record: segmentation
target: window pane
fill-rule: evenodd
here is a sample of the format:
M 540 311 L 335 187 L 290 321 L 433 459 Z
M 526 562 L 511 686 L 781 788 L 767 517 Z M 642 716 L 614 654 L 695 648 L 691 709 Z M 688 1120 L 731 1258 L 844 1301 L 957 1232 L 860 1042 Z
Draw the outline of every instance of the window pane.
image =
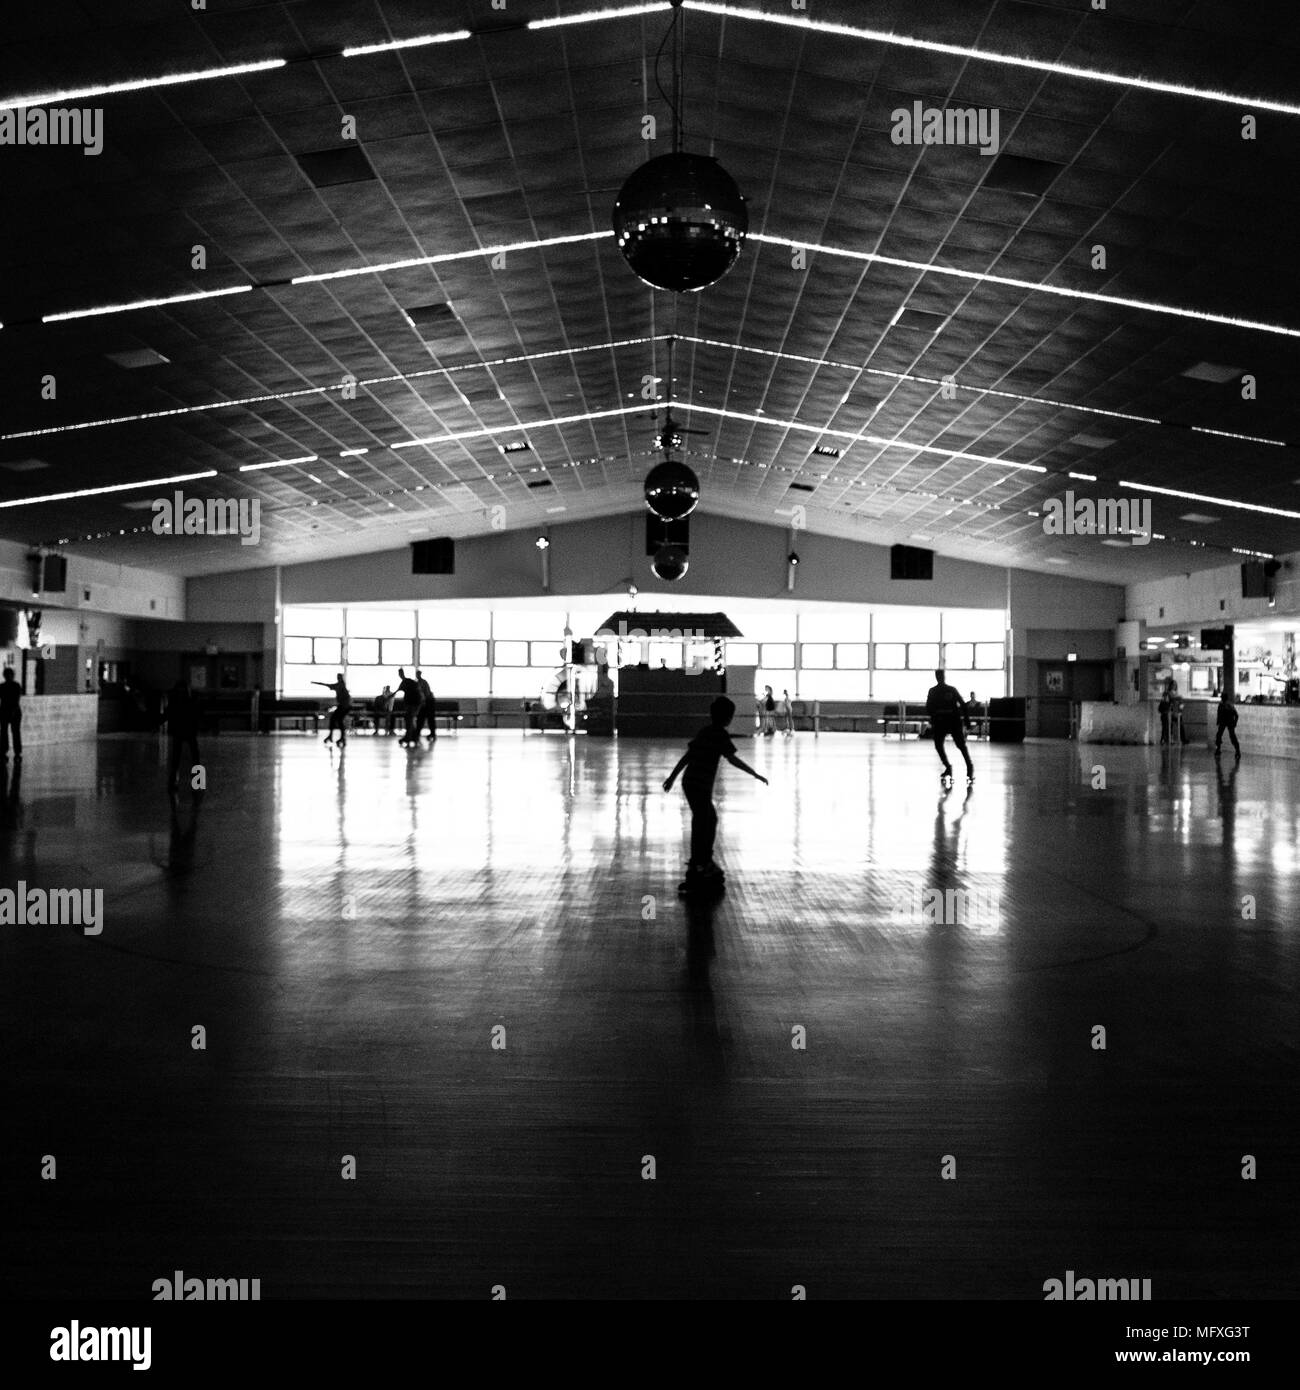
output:
M 801 647 L 801 654 L 800 665 L 805 669 L 814 669 L 821 670 L 833 668 L 834 648 L 832 644 L 819 644 L 803 643 Z
M 979 642 L 1004 641 L 1006 622 L 1005 613 L 1001 610 L 956 609 L 943 611 L 943 639 L 954 641 Z
M 802 701 L 866 700 L 868 691 L 868 678 L 865 671 L 840 670 L 834 671 L 806 670 L 800 674 L 798 699 Z
M 1004 664 L 1004 644 L 1000 642 L 976 643 L 975 651 L 977 668 L 983 670 L 1001 669 Z
M 865 670 L 868 665 L 868 645 L 864 643 L 837 643 L 836 648 L 836 664 L 840 669 L 853 670 Z
M 402 666 L 414 664 L 414 641 L 410 639 L 396 639 L 390 638 L 381 641 L 382 665 Z
M 540 640 L 550 637 L 553 645 L 562 641 L 565 624 L 565 612 L 561 610 L 496 610 L 493 615 L 493 637 L 499 640 Z M 575 631 L 575 636 L 580 637 L 586 635 Z
M 415 634 L 415 615 L 413 610 L 384 610 L 357 608 L 349 608 L 348 613 L 348 636 L 368 638 L 402 638 L 413 639 Z
M 303 664 L 311 664 L 313 657 L 313 648 L 312 639 L 303 637 L 286 637 L 284 641 L 284 659 L 286 663 Z
M 319 609 L 293 606 L 283 609 L 284 632 L 286 636 L 343 636 L 343 609 Z
M 485 664 L 478 666 L 454 666 L 438 670 L 435 694 L 437 699 L 462 699 L 468 697 L 488 698 L 489 694 L 489 669 Z
M 919 641 L 939 641 L 939 610 L 920 608 L 894 607 L 875 611 L 872 616 L 872 639 L 878 643 L 891 643 Z
M 725 657 L 728 665 L 745 666 L 758 666 L 758 646 L 754 643 L 735 641 L 727 641 L 725 645 Z
M 419 636 L 427 638 L 486 638 L 489 632 L 490 614 L 486 609 L 469 609 L 440 605 L 421 609 L 418 614 Z
M 334 682 L 338 673 L 337 666 L 329 667 L 304 665 L 285 668 L 283 694 L 294 696 L 308 696 L 326 701 L 333 698 L 332 692 L 312 683 L 317 680 L 330 683 Z
M 554 667 L 563 664 L 564 659 L 563 655 L 562 644 L 554 641 L 534 641 L 528 644 L 530 653 L 529 662 L 531 666 L 541 668 Z
M 925 679 L 923 673 L 894 670 L 878 670 L 872 673 L 872 698 L 876 700 L 897 701 L 918 704 L 923 704 L 933 679 Z
M 777 668 L 790 671 L 794 666 L 794 643 L 780 643 L 764 642 L 762 646 L 761 663 L 764 668 Z
M 745 639 L 758 642 L 793 643 L 795 636 L 795 613 L 770 613 L 744 612 L 731 615 L 733 621 Z
M 874 664 L 877 669 L 894 670 L 901 670 L 905 668 L 906 644 L 887 644 L 877 643 L 875 647 L 875 657 Z
M 825 611 L 807 612 L 801 615 L 799 621 L 799 636 L 801 641 L 817 643 L 847 640 L 868 640 L 869 611 L 864 608 L 851 608 L 846 606 L 838 611 Z
M 379 641 L 372 638 L 349 638 L 348 645 L 348 665 L 379 665 Z
M 492 690 L 494 698 L 540 701 L 545 676 L 542 672 L 526 667 L 512 668 L 498 665 L 492 672 Z
M 913 643 L 908 645 L 908 665 L 911 670 L 928 670 L 932 672 L 939 666 L 939 645 L 935 643 Z
M 484 666 L 488 665 L 487 656 L 487 649 L 488 645 L 486 641 L 471 641 L 459 640 L 454 643 L 455 651 L 455 662 L 457 666 Z
M 345 680 L 354 703 L 361 702 L 368 702 L 380 694 L 388 673 L 371 666 L 354 667 L 349 665 L 344 672 Z M 329 695 L 322 690 L 321 694 Z M 388 684 L 394 683 L 389 679 Z
M 974 666 L 974 652 L 973 645 L 969 643 L 957 643 L 949 642 L 944 644 L 944 667 L 951 670 L 970 669 Z
M 318 638 L 313 640 L 313 661 L 318 664 L 331 664 L 340 665 L 342 658 L 342 641 L 337 638 Z
M 498 641 L 494 641 L 494 665 L 508 667 L 521 667 L 528 665 L 528 654 L 529 650 L 527 642 L 519 641 Z
M 422 639 L 419 642 L 419 662 L 421 666 L 449 666 L 452 661 L 452 644 L 450 640 Z

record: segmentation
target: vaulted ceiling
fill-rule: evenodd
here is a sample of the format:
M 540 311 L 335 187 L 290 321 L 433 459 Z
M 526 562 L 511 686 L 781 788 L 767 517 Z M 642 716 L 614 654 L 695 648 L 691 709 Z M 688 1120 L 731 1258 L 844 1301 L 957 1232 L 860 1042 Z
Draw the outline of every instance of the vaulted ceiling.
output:
M 278 58 L 272 69 L 57 102 L 103 111 L 103 152 L 1 144 L 0 295 L 0 536 L 187 575 L 392 548 L 419 538 L 622 513 L 640 506 L 642 479 L 657 458 L 645 381 L 692 429 L 685 456 L 702 481 L 703 509 L 780 524 L 800 505 L 809 529 L 875 542 L 907 542 L 964 558 L 1123 581 L 1297 549 L 1300 317 L 1292 231 L 1300 177 L 1300 14 L 1291 3 L 1153 0 L 1092 10 L 1086 0 L 812 0 L 804 13 L 776 0 L 684 6 L 684 147 L 718 158 L 749 199 L 751 237 L 728 276 L 697 295 L 653 291 L 634 277 L 608 231 L 621 183 L 647 157 L 670 150 L 671 119 L 653 72 L 670 8 L 539 29 L 527 22 L 600 11 L 598 0 L 363 0 L 189 5 L 170 0 L 49 0 L 5 11 L 0 103 Z M 1157 540 L 1147 546 L 1044 534 L 1041 505 L 1071 487 L 1080 497 L 1151 497 Z M 190 496 L 259 499 L 262 540 L 153 535 L 149 502 L 174 490 L 150 480 L 210 472 L 178 485 Z M 893 143 L 892 113 L 917 103 L 998 111 L 1001 149 Z M 468 36 L 348 57 L 342 49 L 464 30 Z M 33 504 L 25 499 L 142 482 L 149 486 Z M 47 316 L 115 305 L 117 311 L 54 321 Z M 239 292 L 127 309 L 223 289 Z

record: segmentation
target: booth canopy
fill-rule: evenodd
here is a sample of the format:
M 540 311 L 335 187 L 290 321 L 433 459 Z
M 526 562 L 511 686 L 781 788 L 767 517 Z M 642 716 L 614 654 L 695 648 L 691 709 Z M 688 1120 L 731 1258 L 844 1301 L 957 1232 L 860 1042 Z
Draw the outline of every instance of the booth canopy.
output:
M 738 638 L 744 636 L 724 613 L 715 613 L 615 611 L 597 631 L 607 631 L 617 634 L 638 630 L 649 635 L 658 632 L 688 633 L 706 638 Z

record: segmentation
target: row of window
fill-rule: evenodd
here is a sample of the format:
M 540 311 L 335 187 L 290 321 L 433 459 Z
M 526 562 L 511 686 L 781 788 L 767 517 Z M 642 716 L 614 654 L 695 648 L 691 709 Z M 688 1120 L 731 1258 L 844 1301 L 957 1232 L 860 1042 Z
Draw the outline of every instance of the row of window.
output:
M 555 641 L 495 641 L 423 638 L 419 639 L 348 637 L 346 644 L 347 666 L 419 667 L 484 666 L 552 668 L 563 661 L 563 646 Z M 798 649 L 800 670 L 866 670 L 931 671 L 941 666 L 955 670 L 1001 670 L 1004 665 L 1004 643 L 846 643 L 802 644 Z M 769 669 L 795 669 L 797 645 L 786 643 L 749 643 L 733 641 L 724 644 L 728 666 L 754 666 Z M 344 640 L 339 637 L 293 637 L 284 638 L 284 658 L 287 665 L 339 666 L 344 663 Z M 680 664 L 682 644 L 651 642 L 651 665 L 666 659 L 670 665 Z M 625 663 L 639 659 L 640 643 L 623 643 L 620 658 Z M 707 661 L 712 655 L 712 644 L 690 643 L 691 650 Z M 874 645 L 874 663 L 869 659 Z

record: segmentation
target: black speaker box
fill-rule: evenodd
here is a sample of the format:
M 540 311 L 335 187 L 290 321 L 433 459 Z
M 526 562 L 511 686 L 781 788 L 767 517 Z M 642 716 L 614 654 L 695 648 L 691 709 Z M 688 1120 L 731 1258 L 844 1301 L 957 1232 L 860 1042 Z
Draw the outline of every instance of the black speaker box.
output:
M 1259 561 L 1248 561 L 1241 564 L 1242 598 L 1268 598 L 1268 581 L 1264 564 Z
M 44 560 L 44 576 L 42 588 L 45 592 L 58 593 L 62 592 L 66 589 L 67 567 L 66 557 L 55 555 L 47 555 Z
M 442 575 L 455 574 L 454 538 L 444 537 L 415 542 L 411 544 L 412 558 L 412 573 L 419 575 L 435 574 Z
M 933 552 L 926 549 L 895 544 L 890 551 L 890 580 L 933 580 Z

